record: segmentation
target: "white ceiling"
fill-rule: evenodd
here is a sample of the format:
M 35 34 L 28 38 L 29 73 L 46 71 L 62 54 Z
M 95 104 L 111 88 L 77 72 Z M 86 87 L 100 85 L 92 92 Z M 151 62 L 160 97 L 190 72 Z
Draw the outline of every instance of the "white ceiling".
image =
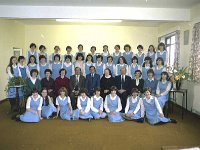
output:
M 190 8 L 200 3 L 200 0 L 0 0 L 0 5 L 20 5 L 27 6 L 25 5 L 36 6 L 96 6 L 118 7 L 136 7 L 155 8 Z

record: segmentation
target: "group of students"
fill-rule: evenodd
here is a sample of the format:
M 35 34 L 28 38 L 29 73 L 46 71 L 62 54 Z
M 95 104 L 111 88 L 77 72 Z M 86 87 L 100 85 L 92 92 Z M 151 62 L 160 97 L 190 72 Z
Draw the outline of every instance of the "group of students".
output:
M 57 110 L 53 103 L 53 102 L 47 93 L 47 89 L 42 89 L 41 96 L 39 95 L 37 90 L 32 90 L 32 95 L 28 98 L 26 106 L 26 112 L 22 115 L 20 115 L 20 120 L 24 122 L 38 122 L 44 118 L 48 118 L 55 112 L 57 113 L 53 118 L 55 119 L 59 117 L 64 120 L 76 120 L 81 119 L 85 120 L 86 119 L 90 121 L 92 118 L 99 119 L 107 117 L 110 122 L 122 122 L 125 120 L 131 120 L 142 123 L 144 122 L 144 116 L 146 116 L 147 122 L 152 125 L 168 123 L 176 123 L 176 120 L 164 117 L 162 109 L 156 97 L 151 95 L 151 88 L 145 88 L 144 93 L 144 97 L 138 97 L 139 92 L 136 88 L 132 89 L 131 94 L 127 99 L 126 107 L 124 113 L 121 113 L 122 106 L 120 98 L 117 94 L 117 89 L 114 85 L 110 89 L 110 93 L 106 97 L 104 101 L 100 94 L 101 89 L 96 87 L 94 97 L 93 95 L 90 99 L 87 95 L 87 90 L 85 89 L 80 90 L 77 102 L 77 109 L 75 110 L 72 109 L 70 97 L 68 95 L 67 89 L 63 87 L 59 89 L 59 95 L 56 99 Z
M 26 57 L 27 67 L 24 63 L 25 57 L 19 55 L 18 62 L 15 56 L 10 57 L 10 62 L 7 68 L 7 72 L 10 78 L 15 76 L 19 76 L 26 80 L 26 90 L 25 95 L 28 97 L 26 105 L 26 113 L 20 117 L 21 121 L 28 119 L 30 114 L 38 114 L 39 118 L 35 120 L 40 120 L 42 116 L 48 118 L 54 113 L 57 112 L 56 118 L 60 112 L 60 118 L 68 120 L 76 120 L 79 118 L 83 119 L 100 118 L 108 117 L 110 122 L 117 122 L 129 119 L 136 114 L 136 110 L 141 113 L 139 120 L 143 119 L 144 115 L 145 102 L 144 103 L 138 101 L 138 107 L 131 116 L 128 108 L 132 101 L 129 101 L 129 95 L 135 94 L 143 98 L 142 93 L 147 92 L 144 90 L 148 89 L 152 96 L 156 96 L 154 102 L 156 108 L 160 115 L 163 114 L 162 110 L 168 98 L 168 93 L 171 87 L 168 74 L 166 71 L 165 65 L 167 62 L 167 54 L 164 43 L 159 43 L 157 53 L 153 45 L 149 46 L 148 54 L 146 55 L 142 52 L 143 48 L 142 44 L 137 46 L 138 52 L 135 56 L 131 51 L 131 47 L 128 44 L 124 46 L 125 53 L 121 53 L 119 44 L 115 46 L 115 51 L 112 56 L 109 53 L 107 44 L 103 46 L 103 51 L 102 55 L 95 55 L 96 47 L 92 46 L 91 49 L 91 53 L 86 56 L 86 60 L 84 62 L 85 55 L 82 44 L 78 45 L 78 51 L 75 56 L 75 61 L 71 52 L 72 48 L 69 46 L 66 47 L 67 54 L 62 57 L 59 52 L 60 48 L 57 46 L 54 47 L 54 53 L 49 57 L 45 52 L 46 48 L 42 44 L 39 48 L 41 53 L 36 53 L 36 45 L 32 43 Z M 16 88 L 9 88 L 8 97 L 12 108 L 15 102 L 16 96 Z M 20 88 L 18 93 L 21 99 L 24 95 L 22 88 Z M 69 108 L 63 107 L 69 104 Z M 33 109 L 30 110 L 31 105 L 33 105 Z M 118 107 L 115 111 L 116 103 Z M 57 104 L 57 109 L 53 106 Z M 67 112 L 69 116 L 65 116 Z

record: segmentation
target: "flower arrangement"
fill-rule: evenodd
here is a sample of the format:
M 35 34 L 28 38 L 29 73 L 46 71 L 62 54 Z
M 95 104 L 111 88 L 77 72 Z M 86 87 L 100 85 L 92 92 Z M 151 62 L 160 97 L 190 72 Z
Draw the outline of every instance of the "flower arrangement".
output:
M 21 86 L 19 85 L 24 86 L 26 86 L 26 84 L 25 80 L 20 77 L 13 77 L 11 78 L 10 78 L 7 85 L 6 86 L 6 87 L 4 91 L 8 92 L 9 88 L 9 87 L 14 86 Z

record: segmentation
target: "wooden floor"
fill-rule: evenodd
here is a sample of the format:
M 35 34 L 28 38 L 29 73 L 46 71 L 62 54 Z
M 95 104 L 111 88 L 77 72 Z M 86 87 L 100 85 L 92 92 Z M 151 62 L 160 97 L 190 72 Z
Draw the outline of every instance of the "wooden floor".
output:
M 152 126 L 146 123 L 141 124 L 130 121 L 126 121 L 121 123 L 109 123 L 107 119 L 99 120 L 93 120 L 90 122 L 81 120 L 75 121 L 51 120 L 43 120 L 39 123 L 30 123 L 32 124 L 18 122 L 11 120 L 9 115 L 7 113 L 9 110 L 9 102 L 5 102 L 0 105 L 0 150 L 69 150 L 138 150 L 160 150 L 162 146 L 195 146 L 200 145 L 200 117 L 188 113 L 184 116 L 184 120 L 181 119 L 181 112 L 177 107 L 173 115 L 171 113 L 170 116 L 178 120 L 178 124 L 169 124 L 156 126 Z

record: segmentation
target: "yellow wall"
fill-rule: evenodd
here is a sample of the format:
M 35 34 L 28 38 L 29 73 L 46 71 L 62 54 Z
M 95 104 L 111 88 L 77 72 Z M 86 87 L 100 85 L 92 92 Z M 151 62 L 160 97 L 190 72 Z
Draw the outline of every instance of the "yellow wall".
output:
M 150 27 L 128 26 L 115 26 L 97 25 L 93 26 L 89 25 L 36 25 L 26 25 L 25 30 L 25 47 L 28 48 L 30 43 L 34 42 L 38 45 L 43 44 L 47 47 L 48 53 L 52 53 L 54 45 L 59 45 L 61 48 L 61 54 L 65 53 L 65 49 L 67 45 L 71 45 L 73 49 L 73 53 L 75 53 L 77 49 L 77 44 L 83 44 L 85 52 L 90 52 L 90 47 L 94 45 L 97 47 L 97 52 L 102 52 L 103 45 L 107 44 L 109 47 L 109 51 L 112 52 L 114 51 L 114 45 L 120 44 L 123 51 L 123 46 L 128 43 L 132 46 L 133 51 L 137 52 L 136 48 L 138 44 L 142 44 L 146 50 L 151 43 L 157 45 L 157 27 Z
M 13 47 L 22 48 L 24 48 L 24 36 L 25 34 L 24 25 L 22 25 L 22 24 L 12 20 L 0 20 L 0 59 L 1 57 L 0 64 L 0 100 L 1 100 L 6 98 L 6 94 L 4 91 L 5 87 L 7 83 L 7 79 L 8 79 L 6 72 L 6 68 L 9 62 L 10 57 L 13 55 L 13 50 L 12 52 Z

